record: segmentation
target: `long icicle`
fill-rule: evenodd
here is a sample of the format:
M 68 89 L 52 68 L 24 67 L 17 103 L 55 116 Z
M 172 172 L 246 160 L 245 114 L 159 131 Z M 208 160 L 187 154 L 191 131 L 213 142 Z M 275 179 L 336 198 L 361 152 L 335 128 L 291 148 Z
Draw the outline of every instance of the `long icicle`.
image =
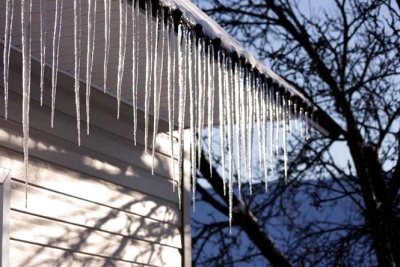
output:
M 250 85 L 248 89 L 249 98 L 248 103 L 248 125 L 247 125 L 249 133 L 248 140 L 248 167 L 249 187 L 249 191 L 251 195 L 252 193 L 252 187 L 253 179 L 252 175 L 253 151 L 253 144 L 254 136 L 253 138 L 254 122 L 254 73 L 250 71 Z
M 87 130 L 87 134 L 89 134 L 90 116 L 90 98 L 91 82 L 93 63 L 93 57 L 95 42 L 95 35 L 96 13 L 96 6 L 97 0 L 89 0 L 88 11 L 88 34 L 87 51 L 86 74 L 86 114 Z
M 162 89 L 162 85 L 164 57 L 165 34 L 164 12 L 163 8 L 162 10 L 161 8 L 161 15 L 159 23 L 160 24 L 160 28 L 159 33 L 157 38 L 161 40 L 161 44 L 159 48 L 155 48 L 160 50 L 160 63 L 158 80 L 158 86 L 156 87 L 155 96 L 154 101 L 155 99 L 154 108 L 154 122 L 153 133 L 152 156 L 152 170 L 154 173 L 154 164 L 156 145 L 156 140 L 158 131 L 158 127 L 160 111 L 160 98 Z
M 213 149 L 213 128 L 214 106 L 214 102 L 215 80 L 215 67 L 214 52 L 214 48 L 212 44 L 210 42 L 209 47 L 209 57 L 210 65 L 208 77 L 210 77 L 209 81 L 208 94 L 208 150 L 209 154 L 210 170 L 210 175 L 212 178 L 212 171 Z
M 117 119 L 119 119 L 120 115 L 120 104 L 121 100 L 122 86 L 124 71 L 124 67 L 126 52 L 127 29 L 127 1 L 125 0 L 120 0 L 119 3 L 119 11 L 120 15 L 119 20 L 119 49 L 118 66 L 117 89 Z
M 183 171 L 183 161 L 184 139 L 184 129 L 185 107 L 186 93 L 185 80 L 184 82 L 185 77 L 184 73 L 185 67 L 184 53 L 186 52 L 185 48 L 186 32 L 183 28 L 182 24 L 179 24 L 178 29 L 178 40 L 177 44 L 178 46 L 177 50 L 178 58 L 178 66 L 179 72 L 178 70 L 179 80 L 179 117 L 178 121 L 179 125 L 178 129 L 179 135 L 179 144 L 178 167 L 178 186 L 179 206 L 181 209 L 182 201 L 182 189 L 181 187 Z
M 282 110 L 283 108 L 282 117 L 283 127 L 282 132 L 283 132 L 282 136 L 283 142 L 283 149 L 284 167 L 284 179 L 285 185 L 287 182 L 287 139 L 287 120 L 286 107 L 287 103 L 285 94 L 283 94 L 282 99 Z
M 247 136 L 248 132 L 246 128 L 247 126 L 247 110 L 246 112 L 247 106 L 247 95 L 245 92 L 247 89 L 247 77 L 248 75 L 247 68 L 243 68 L 242 73 L 242 80 L 240 86 L 240 97 L 241 115 L 242 119 L 241 120 L 242 125 L 241 126 L 241 134 L 242 138 L 241 142 L 244 166 L 243 167 L 245 176 L 247 181 L 249 181 L 249 178 L 247 174 L 247 151 L 248 153 L 247 146 Z
M 242 145 L 241 147 L 242 141 L 242 133 L 241 129 L 242 125 L 242 121 L 241 114 L 242 116 L 241 107 L 240 91 L 241 89 L 241 63 L 239 60 L 239 62 L 235 64 L 235 70 L 234 74 L 235 86 L 234 88 L 235 92 L 235 110 L 236 118 L 235 116 L 236 126 L 236 140 L 237 162 L 238 160 L 237 167 L 237 181 L 238 185 L 239 197 L 241 199 L 242 177 Z
M 261 99 L 261 88 L 260 79 L 258 76 L 256 80 L 255 99 L 255 105 L 257 132 L 258 151 L 259 163 L 258 161 L 259 167 L 260 169 L 262 165 L 262 119 L 260 97 Z
M 157 73 L 158 61 L 157 63 L 158 57 L 158 51 L 159 47 L 158 43 L 159 39 L 159 27 L 158 8 L 156 11 L 156 15 L 155 19 L 156 23 L 155 32 L 154 50 L 153 69 L 153 89 L 154 93 L 153 102 L 153 133 L 155 129 L 157 104 L 158 100 L 157 101 L 158 93 Z M 153 175 L 154 173 L 154 148 L 152 145 L 152 161 L 153 163 L 151 169 Z M 152 135 L 152 144 L 155 144 L 155 140 L 156 136 Z
M 223 185 L 224 195 L 226 195 L 226 189 L 225 168 L 225 117 L 224 112 L 225 114 L 224 87 L 224 80 L 223 82 L 224 77 L 223 70 L 224 66 L 223 63 L 225 59 L 225 58 L 224 54 L 220 51 L 218 54 L 218 58 L 219 78 L 219 109 L 220 131 L 220 149 L 221 157 L 222 173 Z
M 206 77 L 206 67 L 207 63 L 205 50 L 206 46 L 205 42 L 202 37 L 199 41 L 200 48 L 199 51 L 200 55 L 198 58 L 198 66 L 201 66 L 201 69 L 198 69 L 199 77 L 198 76 L 201 86 L 199 87 L 198 102 L 198 111 L 197 115 L 198 121 L 197 136 L 198 134 L 197 154 L 198 160 L 197 164 L 200 169 L 201 154 L 202 148 L 202 131 L 204 123 L 204 117 L 205 99 Z
M 175 67 L 175 59 L 176 53 L 175 55 L 176 44 L 171 47 L 171 43 L 172 44 L 176 43 L 176 39 L 174 33 L 174 26 L 173 21 L 169 21 L 168 26 L 167 50 L 168 51 L 173 51 L 168 53 L 167 63 L 168 67 L 167 71 L 168 79 L 167 78 L 168 84 L 167 86 L 168 90 L 168 113 L 169 127 L 170 147 L 170 151 L 172 166 L 173 187 L 173 191 L 175 191 L 176 182 L 175 175 L 175 166 L 174 143 L 174 136 L 173 138 L 174 122 L 173 112 L 174 106 L 174 99 L 175 99 L 173 87 L 176 84 L 171 80 L 176 78 L 172 73 L 176 72 L 170 70 Z
M 270 124 L 269 131 L 269 155 L 271 170 L 271 174 L 273 177 L 274 173 L 274 166 L 275 162 L 273 161 L 274 157 L 274 153 L 273 155 L 274 149 L 274 144 L 273 146 L 274 136 L 274 109 L 275 111 L 273 104 L 273 91 L 270 85 L 268 85 L 268 96 L 269 102 L 268 100 L 269 108 L 269 120 Z
M 22 29 L 21 27 L 22 41 L 22 51 L 23 65 L 22 69 L 23 89 L 22 120 L 23 128 L 23 140 L 24 162 L 25 193 L 25 206 L 27 209 L 28 193 L 28 184 L 29 162 L 29 106 L 30 96 L 31 74 L 31 9 L 32 5 L 31 0 L 21 0 L 21 21 Z
M 74 3 L 74 55 L 75 59 L 74 66 L 74 79 L 75 77 L 74 83 L 75 99 L 76 115 L 78 142 L 78 146 L 82 145 L 81 144 L 80 118 L 80 69 L 81 47 L 81 0 L 75 0 Z
M 225 88 L 226 98 L 226 103 L 227 113 L 226 115 L 227 119 L 228 155 L 228 187 L 229 209 L 229 230 L 231 234 L 232 219 L 233 199 L 233 156 L 234 158 L 233 151 L 233 125 L 232 121 L 233 113 L 233 103 L 232 98 L 233 100 L 231 89 L 233 88 L 232 83 L 233 79 L 231 58 L 230 60 L 229 56 L 226 60 L 226 66 L 227 70 L 225 78 L 226 84 Z
M 190 151 L 191 167 L 192 189 L 192 203 L 193 211 L 195 211 L 195 206 L 196 200 L 195 196 L 196 192 L 196 138 L 195 103 L 195 89 L 193 85 L 192 78 L 192 68 L 193 62 L 191 61 L 193 52 L 195 50 L 193 46 L 195 43 L 192 39 L 192 35 L 190 32 L 188 38 L 189 44 L 187 48 L 188 50 L 188 60 L 189 58 L 188 67 L 189 93 L 190 93 Z
M 109 57 L 110 45 L 110 29 L 111 9 L 111 4 L 110 0 L 104 0 L 104 5 L 105 25 L 104 33 L 105 35 L 105 40 L 104 59 L 104 63 L 103 70 L 104 68 L 103 81 L 103 92 L 106 93 L 107 88 L 108 68 Z
M 265 189 L 267 192 L 268 186 L 268 163 L 267 150 L 268 152 L 267 143 L 267 105 L 268 101 L 267 96 L 267 90 L 265 82 L 263 82 L 261 88 L 261 99 L 262 119 L 262 128 L 261 126 L 262 134 L 262 143 L 261 147 L 262 151 L 262 158 L 263 162 L 264 176 Z
M 136 55 L 134 63 L 135 65 L 135 79 L 132 79 L 132 83 L 134 83 L 132 99 L 133 107 L 133 142 L 136 147 L 137 136 L 136 138 L 137 128 L 137 112 L 138 106 L 137 99 L 137 95 L 139 84 L 139 68 L 140 64 L 139 59 L 140 46 L 139 29 L 140 9 L 139 4 L 139 0 L 136 0 L 136 5 L 134 9 L 135 11 L 134 19 L 135 21 L 133 24 L 135 31 L 133 35 L 135 38 L 136 44 L 135 42 L 136 51 L 135 55 Z
M 151 80 L 152 62 L 153 40 L 152 36 L 153 36 L 152 32 L 153 28 L 152 27 L 153 23 L 152 12 L 152 6 L 151 1 L 145 1 L 146 8 L 146 12 L 145 10 L 147 16 L 146 21 L 146 69 L 145 102 L 145 153 L 147 153 L 148 147 L 148 140 L 149 114 L 151 91 Z
M 9 62 L 10 56 L 12 25 L 13 20 L 14 4 L 14 0 L 7 0 L 6 3 L 6 20 L 4 38 L 3 62 L 3 75 L 4 91 L 5 113 L 5 119 L 9 118 L 8 117 L 8 103 L 9 71 Z
M 42 107 L 43 103 L 44 79 L 45 74 L 46 54 L 46 43 L 47 31 L 46 27 L 47 21 L 47 1 L 43 0 L 40 0 L 40 104 Z
M 138 18 L 139 13 L 138 0 L 137 0 L 135 4 L 133 0 L 132 7 L 132 63 L 132 100 L 133 122 L 133 128 L 134 126 L 133 132 L 134 144 L 136 147 L 137 118 L 137 106 L 138 76 L 139 46 L 138 42 L 139 40 L 139 26 L 138 28 L 139 16 Z
M 52 72 L 52 85 L 51 118 L 51 126 L 53 129 L 54 123 L 55 104 L 56 96 L 57 82 L 58 70 L 59 52 L 59 48 L 61 32 L 62 16 L 63 4 L 63 0 L 56 0 L 56 8 L 54 25 L 53 46 Z

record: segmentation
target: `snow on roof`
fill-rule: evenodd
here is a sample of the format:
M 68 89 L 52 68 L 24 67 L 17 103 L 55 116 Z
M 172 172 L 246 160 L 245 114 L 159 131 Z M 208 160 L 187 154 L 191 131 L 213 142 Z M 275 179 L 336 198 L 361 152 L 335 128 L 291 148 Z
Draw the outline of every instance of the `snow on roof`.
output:
M 221 46 L 229 52 L 236 52 L 240 58 L 243 58 L 249 64 L 263 74 L 272 79 L 275 83 L 284 88 L 293 95 L 299 98 L 311 108 L 315 111 L 317 109 L 311 101 L 298 91 L 281 77 L 259 60 L 247 50 L 235 39 L 230 35 L 218 24 L 189 0 L 163 0 L 159 3 L 174 10 L 177 9 L 181 11 L 184 18 L 192 27 L 198 24 L 202 26 L 203 34 L 212 40 L 217 39 L 221 39 Z

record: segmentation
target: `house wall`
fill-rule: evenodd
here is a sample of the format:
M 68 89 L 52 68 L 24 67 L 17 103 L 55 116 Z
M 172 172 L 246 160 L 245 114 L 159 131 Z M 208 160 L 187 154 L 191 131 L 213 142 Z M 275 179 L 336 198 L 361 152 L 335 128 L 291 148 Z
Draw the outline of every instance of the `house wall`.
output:
M 22 147 L 21 104 L 21 61 L 13 59 L 11 63 L 8 121 L 4 119 L 4 109 L 0 108 L 0 167 L 11 169 L 11 193 L 9 218 L 10 228 L 10 239 L 8 245 L 10 266 L 148 266 L 190 266 L 190 236 L 188 191 L 184 192 L 183 210 L 179 210 L 177 193 L 172 190 L 172 175 L 168 136 L 160 133 L 157 140 L 154 171 L 151 175 L 152 158 L 150 149 L 148 155 L 144 151 L 143 119 L 139 120 L 138 141 L 137 146 L 133 146 L 132 108 L 123 104 L 120 121 L 115 119 L 116 109 L 116 99 L 92 89 L 91 100 L 91 121 L 90 136 L 86 135 L 86 123 L 82 121 L 82 145 L 77 147 L 76 120 L 74 103 L 73 80 L 66 76 L 59 74 L 54 128 L 50 127 L 51 82 L 47 79 L 45 91 L 45 105 L 41 107 L 39 103 L 39 87 L 38 64 L 33 61 L 30 125 L 28 197 L 26 202 Z M 81 103 L 81 117 L 85 116 L 83 97 Z M 160 130 L 166 130 L 166 123 L 161 121 Z M 189 170 L 185 170 L 185 177 L 188 178 Z

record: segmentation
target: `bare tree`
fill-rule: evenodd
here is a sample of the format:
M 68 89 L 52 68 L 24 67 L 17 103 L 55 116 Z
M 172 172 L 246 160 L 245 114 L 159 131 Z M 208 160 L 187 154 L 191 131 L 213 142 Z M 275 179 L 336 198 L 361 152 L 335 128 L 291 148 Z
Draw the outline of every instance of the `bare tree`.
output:
M 217 173 L 211 178 L 207 169 L 202 166 L 201 173 L 211 186 L 211 190 L 200 186 L 198 198 L 218 210 L 220 215 L 209 220 L 193 220 L 193 230 L 194 263 L 232 265 L 237 261 L 245 261 L 266 259 L 274 266 L 306 265 L 333 266 L 400 266 L 400 177 L 399 143 L 400 135 L 400 12 L 395 2 L 376 0 L 360 1 L 333 0 L 316 7 L 306 5 L 305 1 L 283 0 L 246 1 L 240 0 L 209 0 L 204 10 L 260 58 L 266 62 L 298 90 L 306 95 L 340 125 L 342 135 L 339 140 L 331 140 L 318 135 L 308 140 L 292 138 L 290 156 L 290 182 L 286 185 L 278 183 L 267 194 L 248 196 L 247 191 L 242 192 L 243 201 L 235 200 L 234 225 L 232 237 L 225 231 L 220 243 L 215 242 L 214 251 L 220 251 L 221 259 L 204 256 L 206 244 L 226 229 L 226 199 L 218 187 Z M 305 201 L 312 205 L 309 210 L 328 211 L 340 203 L 349 207 L 342 219 L 328 218 L 310 220 L 306 212 L 302 212 L 296 196 L 306 196 Z M 240 242 L 246 249 L 245 255 L 233 255 L 229 251 L 238 247 Z M 335 153 L 349 159 L 347 165 L 339 164 Z M 274 232 L 272 222 L 280 222 L 283 227 Z M 243 234 L 250 242 L 238 241 Z M 219 159 L 211 159 L 212 164 L 217 165 Z M 343 151 L 337 153 L 337 147 L 341 147 Z M 281 261 L 275 262 L 277 256 Z

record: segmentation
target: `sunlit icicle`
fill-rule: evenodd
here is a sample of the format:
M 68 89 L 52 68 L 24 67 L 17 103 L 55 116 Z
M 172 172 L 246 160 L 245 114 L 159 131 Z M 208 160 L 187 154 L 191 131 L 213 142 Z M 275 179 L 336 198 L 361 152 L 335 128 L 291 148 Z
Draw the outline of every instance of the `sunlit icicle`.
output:
M 258 154 L 259 160 L 258 164 L 260 169 L 262 165 L 262 138 L 262 113 L 260 100 L 261 96 L 261 90 L 260 79 L 261 78 L 257 77 L 256 82 L 256 87 L 254 92 L 255 94 L 255 108 L 256 118 L 257 132 L 257 136 Z
M 81 47 L 81 0 L 75 0 L 74 3 L 74 85 L 75 97 L 76 119 L 77 124 L 78 146 L 82 145 L 81 144 L 80 118 L 80 69 Z
M 260 149 L 262 150 L 262 156 L 264 175 L 265 190 L 267 191 L 268 187 L 268 164 L 267 149 L 268 149 L 266 144 L 267 136 L 267 121 L 266 123 L 267 117 L 267 90 L 265 82 L 263 82 L 261 86 L 261 97 L 260 102 L 261 100 L 261 118 L 262 120 L 261 125 L 262 123 L 261 130 L 262 131 L 261 138 L 261 145 Z
M 6 0 L 6 18 L 4 38 L 3 62 L 3 77 L 4 91 L 5 113 L 5 119 L 9 118 L 8 117 L 8 103 L 9 71 L 9 61 L 10 55 L 12 26 L 14 9 L 14 0 Z
M 157 77 L 158 73 L 157 71 L 158 65 L 158 53 L 159 45 L 158 43 L 160 38 L 159 25 L 159 11 L 157 8 L 156 12 L 155 21 L 155 35 L 153 40 L 154 40 L 154 51 L 152 56 L 154 56 L 153 63 L 153 90 L 154 94 L 153 101 L 153 126 L 152 147 L 152 165 L 151 170 L 153 175 L 154 173 L 154 155 L 155 149 L 154 151 L 153 143 L 155 146 L 155 141 L 156 137 L 154 134 L 155 127 L 156 121 L 156 114 L 158 98 L 159 94 L 158 93 L 158 81 Z
M 52 73 L 52 85 L 51 118 L 51 126 L 53 129 L 54 123 L 55 104 L 56 96 L 57 82 L 58 70 L 59 52 L 59 48 L 61 32 L 62 16 L 63 4 L 63 0 L 56 0 L 56 6 L 54 26 L 53 44 Z
M 103 92 L 105 93 L 107 89 L 108 68 L 109 55 L 110 49 L 110 29 L 111 9 L 111 4 L 110 0 L 104 0 L 104 6 L 105 26 L 104 32 L 105 36 L 105 40 L 104 59 L 104 63 L 103 70 L 104 68 L 103 81 Z
M 303 107 L 300 107 L 298 116 L 299 124 L 300 137 L 303 138 L 304 136 L 304 112 Z
M 43 0 L 40 0 L 40 104 L 42 107 L 43 103 L 44 79 L 45 74 L 46 58 L 46 43 L 47 31 L 46 27 L 47 21 L 47 1 Z
M 243 168 L 246 179 L 249 181 L 249 177 L 247 175 L 247 167 L 248 169 L 247 162 L 247 128 L 246 130 L 247 124 L 247 115 L 246 117 L 247 111 L 246 112 L 247 104 L 247 99 L 246 94 L 247 86 L 247 68 L 242 68 L 241 71 L 240 90 L 239 95 L 240 93 L 240 110 L 241 124 L 240 131 L 241 141 L 240 139 L 242 150 L 241 148 L 242 153 L 238 157 L 242 157 L 243 154 L 243 161 L 244 165 Z
M 241 187 L 242 183 L 241 174 L 241 165 L 242 163 L 241 158 L 242 160 L 241 151 L 242 153 L 241 144 L 241 138 L 242 140 L 241 131 L 241 117 L 240 94 L 240 74 L 241 64 L 239 60 L 239 63 L 235 63 L 233 78 L 234 82 L 234 92 L 235 114 L 235 120 L 236 137 L 235 135 L 236 143 L 236 147 L 237 155 L 236 157 L 238 162 L 237 167 L 237 180 L 238 186 L 239 196 L 241 199 Z
M 136 1 L 136 7 L 134 3 L 132 6 L 132 62 L 132 94 L 133 128 L 133 134 L 134 144 L 136 147 L 137 139 L 137 102 L 138 83 L 139 53 L 139 46 L 140 48 L 139 39 L 139 25 L 138 27 L 139 19 L 139 1 Z
M 273 177 L 274 173 L 274 166 L 275 162 L 273 161 L 274 157 L 273 150 L 274 152 L 274 109 L 275 111 L 273 104 L 273 91 L 271 87 L 272 86 L 268 86 L 268 96 L 269 102 L 268 100 L 269 110 L 269 125 L 270 123 L 269 130 L 269 155 L 271 170 L 271 174 Z M 277 127 L 276 124 L 275 127 Z
M 152 170 L 154 174 L 154 162 L 156 146 L 156 140 L 158 131 L 158 127 L 160 111 L 160 101 L 162 86 L 163 71 L 164 57 L 165 33 L 164 14 L 164 10 L 161 8 L 160 15 L 160 22 L 159 20 L 160 27 L 159 31 L 158 38 L 161 42 L 158 48 L 156 47 L 159 51 L 160 64 L 159 65 L 158 83 L 155 88 L 154 107 L 154 120 L 153 133 L 152 156 Z
M 282 111 L 283 109 L 282 116 L 282 120 L 283 126 L 282 133 L 283 145 L 283 149 L 284 169 L 284 182 L 287 183 L 287 175 L 288 169 L 287 171 L 288 166 L 287 149 L 287 114 L 286 110 L 287 110 L 286 104 L 287 106 L 287 101 L 285 95 L 285 93 L 282 97 Z
M 119 48 L 118 65 L 117 88 L 117 119 L 119 119 L 120 115 L 120 104 L 121 100 L 122 86 L 124 71 L 124 67 L 126 51 L 127 28 L 127 1 L 125 0 L 119 0 Z
M 281 114 L 280 112 L 281 100 L 279 91 L 276 91 L 275 96 L 275 117 L 276 121 L 275 130 L 275 155 L 278 159 L 279 153 L 279 135 L 281 124 Z
M 179 92 L 179 113 L 178 117 L 179 147 L 178 163 L 179 167 L 178 172 L 179 172 L 178 177 L 178 187 L 179 203 L 179 207 L 181 207 L 181 186 L 183 171 L 183 161 L 184 139 L 184 130 L 185 108 L 186 92 L 185 79 L 186 77 L 184 72 L 186 63 L 185 65 L 186 58 L 184 54 L 187 52 L 185 44 L 186 36 L 186 29 L 182 29 L 183 27 L 181 23 L 178 28 L 178 43 L 177 41 L 178 49 L 177 47 L 178 58 Z
M 250 71 L 248 94 L 249 98 L 248 103 L 248 123 L 247 128 L 249 132 L 248 137 L 248 148 L 247 146 L 248 152 L 248 169 L 249 189 L 251 195 L 252 193 L 252 186 L 253 180 L 252 176 L 253 148 L 254 135 L 253 137 L 254 116 L 254 73 Z
M 146 33 L 146 68 L 145 91 L 145 119 L 144 117 L 145 123 L 145 141 L 144 139 L 145 147 L 145 153 L 147 153 L 148 145 L 147 147 L 148 142 L 148 138 L 149 116 L 149 111 L 151 92 L 151 79 L 152 63 L 153 41 L 152 27 L 153 23 L 152 12 L 152 6 L 151 1 L 145 1 L 146 9 L 146 25 L 145 29 Z
M 295 100 L 293 104 L 293 111 L 294 125 L 295 131 L 298 131 L 298 114 L 297 105 L 297 101 Z
M 167 71 L 168 79 L 167 77 L 168 99 L 168 111 L 169 129 L 170 145 L 171 155 L 173 183 L 173 190 L 175 191 L 176 180 L 175 171 L 175 167 L 174 144 L 174 136 L 173 138 L 174 122 L 173 112 L 174 106 L 174 91 L 173 87 L 175 84 L 172 79 L 175 79 L 175 75 L 171 76 L 175 71 L 171 71 L 171 69 L 175 68 L 175 62 L 176 52 L 175 54 L 176 45 L 174 45 L 176 41 L 173 21 L 168 24 L 167 51 L 169 51 L 167 60 L 167 64 L 168 68 Z
M 292 101 L 289 95 L 287 102 L 287 116 L 286 116 L 288 123 L 288 131 L 289 135 L 291 135 L 293 131 L 292 114 L 291 116 Z
M 200 167 L 200 163 L 202 147 L 202 131 L 204 123 L 204 116 L 206 88 L 206 68 L 207 62 L 205 50 L 206 46 L 203 38 L 199 39 L 200 53 L 200 57 L 198 57 L 198 62 L 199 60 L 198 66 L 201 66 L 201 70 L 199 67 L 198 71 L 200 75 L 199 78 L 201 86 L 199 87 L 198 94 L 198 111 L 197 115 L 198 123 L 197 129 L 198 141 L 197 147 L 198 165 L 196 166 Z
M 195 206 L 196 200 L 195 202 L 196 186 L 196 129 L 195 112 L 196 114 L 195 105 L 195 87 L 193 86 L 192 75 L 193 62 L 192 61 L 192 54 L 195 50 L 193 46 L 195 43 L 192 38 L 193 38 L 191 33 L 189 33 L 188 38 L 187 52 L 188 62 L 188 79 L 189 83 L 188 87 L 190 96 L 189 95 L 190 101 L 190 131 L 190 150 L 191 168 L 192 190 L 192 203 L 193 211 L 195 211 Z
M 309 140 L 309 125 L 307 121 L 309 114 L 308 116 L 308 111 L 305 111 L 304 114 L 304 125 L 305 139 L 308 140 Z
M 212 170 L 213 148 L 213 130 L 214 104 L 214 100 L 215 78 L 215 67 L 214 52 L 214 48 L 212 44 L 209 44 L 209 54 L 208 52 L 209 60 L 209 64 L 208 75 L 209 79 L 208 94 L 208 149 L 209 153 L 210 171 L 210 175 L 212 178 Z
M 96 16 L 96 12 L 97 0 L 89 0 L 88 9 L 88 34 L 87 51 L 86 74 L 86 112 L 87 130 L 87 134 L 89 134 L 90 116 L 90 98 L 91 82 L 93 63 L 93 58 L 95 42 L 95 34 Z
M 225 58 L 224 54 L 220 51 L 219 50 L 218 57 L 218 64 L 219 86 L 219 111 L 220 133 L 220 151 L 221 155 L 222 175 L 223 185 L 224 195 L 226 195 L 226 190 L 225 169 L 225 114 L 224 116 L 225 111 L 224 90 L 224 83 L 223 62 Z
M 32 5 L 31 0 L 21 0 L 21 18 L 22 50 L 22 62 L 23 60 L 22 72 L 23 100 L 22 107 L 23 141 L 24 163 L 25 192 L 25 205 L 27 209 L 28 189 L 29 158 L 29 106 L 30 96 L 31 74 L 31 9 Z
M 234 152 L 233 143 L 233 124 L 232 120 L 233 116 L 233 105 L 232 86 L 233 78 L 231 58 L 230 60 L 229 56 L 226 60 L 226 67 L 227 69 L 225 79 L 226 84 L 225 89 L 226 102 L 227 132 L 227 141 L 228 149 L 227 147 L 228 157 L 228 187 L 229 193 L 228 191 L 229 197 L 229 219 L 230 233 L 231 231 L 232 214 L 233 200 L 233 157 L 234 159 L 233 150 Z

